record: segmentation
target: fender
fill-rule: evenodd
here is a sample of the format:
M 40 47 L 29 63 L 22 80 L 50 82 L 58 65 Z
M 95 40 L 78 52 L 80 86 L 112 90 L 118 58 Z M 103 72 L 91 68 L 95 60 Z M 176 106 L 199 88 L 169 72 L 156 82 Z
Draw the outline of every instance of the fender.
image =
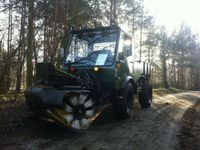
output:
M 132 84 L 134 91 L 134 93 L 137 93 L 137 85 L 133 78 L 134 77 L 128 76 L 127 76 L 123 83 L 122 88 L 124 89 L 130 81 L 131 85 Z

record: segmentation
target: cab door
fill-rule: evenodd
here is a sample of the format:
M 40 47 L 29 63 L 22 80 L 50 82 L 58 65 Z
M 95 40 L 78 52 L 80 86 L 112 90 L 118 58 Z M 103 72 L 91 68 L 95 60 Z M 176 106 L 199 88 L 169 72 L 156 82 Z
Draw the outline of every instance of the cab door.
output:
M 127 34 L 123 32 L 122 31 L 120 38 L 119 48 L 118 55 L 118 60 L 121 64 L 123 67 L 127 68 L 127 71 L 126 71 L 130 76 L 130 74 L 133 75 L 134 63 L 133 50 L 132 46 L 133 47 L 132 41 L 132 37 Z
M 117 72 L 116 77 L 119 87 L 123 84 L 125 80 L 128 76 L 132 76 L 133 78 L 133 69 L 134 65 L 133 62 L 132 45 L 132 41 L 131 37 L 126 34 L 127 33 L 121 32 L 120 37 L 118 49 L 117 55 L 116 70 Z

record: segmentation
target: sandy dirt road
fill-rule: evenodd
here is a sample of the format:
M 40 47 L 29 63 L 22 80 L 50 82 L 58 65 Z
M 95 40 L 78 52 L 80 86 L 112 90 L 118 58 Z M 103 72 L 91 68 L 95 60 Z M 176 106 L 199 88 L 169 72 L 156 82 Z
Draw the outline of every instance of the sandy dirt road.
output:
M 75 132 L 55 125 L 41 123 L 40 121 L 33 117 L 32 118 L 28 117 L 22 120 L 27 123 L 25 126 L 20 127 L 8 134 L 1 134 L 0 138 L 1 142 L 0 147 L 3 149 L 28 149 L 32 150 L 39 149 L 45 149 L 52 150 L 56 149 L 71 150 L 160 150 L 179 149 L 179 144 L 177 134 L 179 131 L 181 119 L 187 109 L 195 104 L 200 98 L 200 92 L 182 92 L 184 93 L 170 94 L 162 97 L 156 96 L 154 98 L 152 107 L 147 109 L 141 109 L 135 97 L 134 110 L 129 120 L 119 121 L 114 118 L 112 111 L 112 107 L 108 107 L 90 127 L 89 129 Z

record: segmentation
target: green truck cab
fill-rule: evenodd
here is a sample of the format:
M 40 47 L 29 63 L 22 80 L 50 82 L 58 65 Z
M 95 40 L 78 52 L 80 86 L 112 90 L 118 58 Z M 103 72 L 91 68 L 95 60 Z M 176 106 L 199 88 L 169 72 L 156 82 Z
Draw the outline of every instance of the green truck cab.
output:
M 86 129 L 98 115 L 101 109 L 110 104 L 112 104 L 117 118 L 122 119 L 128 118 L 130 115 L 133 107 L 134 95 L 138 94 L 140 104 L 142 108 L 150 107 L 152 100 L 152 87 L 150 83 L 150 65 L 146 63 L 135 61 L 132 37 L 126 33 L 117 26 L 110 26 L 108 27 L 101 27 L 89 29 L 71 30 L 66 45 L 66 40 L 63 40 L 60 50 L 63 63 L 62 69 L 58 69 L 50 63 L 41 63 L 37 65 L 36 72 L 37 81 L 34 86 L 28 88 L 25 93 L 27 103 L 30 109 L 40 115 L 45 120 L 57 121 L 68 127 L 79 129 Z

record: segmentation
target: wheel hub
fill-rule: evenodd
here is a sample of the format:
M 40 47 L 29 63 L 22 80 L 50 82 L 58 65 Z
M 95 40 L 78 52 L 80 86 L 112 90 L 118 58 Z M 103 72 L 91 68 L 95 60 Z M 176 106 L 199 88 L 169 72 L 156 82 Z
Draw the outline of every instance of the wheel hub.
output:
M 86 107 L 85 109 L 84 105 L 80 104 L 82 105 L 79 105 L 75 106 L 73 110 L 73 114 L 74 118 L 80 120 L 85 117 L 86 113 Z

